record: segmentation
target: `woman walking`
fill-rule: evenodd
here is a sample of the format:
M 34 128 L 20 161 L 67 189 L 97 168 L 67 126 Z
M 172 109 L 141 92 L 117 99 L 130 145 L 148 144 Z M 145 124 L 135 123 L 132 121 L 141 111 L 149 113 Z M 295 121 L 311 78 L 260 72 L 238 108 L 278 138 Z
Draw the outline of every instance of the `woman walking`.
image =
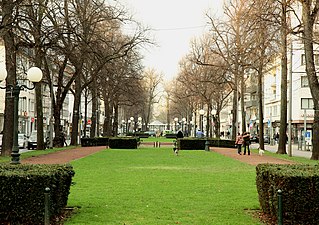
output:
M 241 149 L 243 142 L 243 138 L 241 134 L 239 132 L 236 138 L 235 144 L 237 145 L 238 154 L 241 155 Z

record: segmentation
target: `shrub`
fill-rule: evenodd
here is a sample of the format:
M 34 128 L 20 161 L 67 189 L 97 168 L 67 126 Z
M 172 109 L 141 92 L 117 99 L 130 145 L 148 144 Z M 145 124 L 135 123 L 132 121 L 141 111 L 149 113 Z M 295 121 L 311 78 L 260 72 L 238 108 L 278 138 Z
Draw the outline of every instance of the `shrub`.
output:
M 235 146 L 235 142 L 231 140 L 222 140 L 216 139 L 198 138 L 181 138 L 183 139 L 178 139 L 179 145 L 182 151 L 183 150 L 205 150 L 205 145 L 207 140 L 210 143 L 208 143 L 210 147 L 225 147 L 234 148 Z
M 140 132 L 136 132 L 134 135 L 134 136 L 142 138 L 149 138 L 149 134 L 148 133 Z
M 120 138 L 114 137 L 116 138 L 110 138 L 109 141 L 109 147 L 113 149 L 137 149 L 137 148 L 140 143 L 140 139 L 139 137 L 133 138 L 132 137 Z
M 108 146 L 109 142 L 109 137 L 97 137 L 93 138 L 81 138 L 81 145 L 82 147 L 95 146 Z
M 168 138 L 176 138 L 176 133 L 169 133 L 165 134 L 165 137 Z
M 44 224 L 44 194 L 46 186 L 50 188 L 50 218 L 52 222 L 55 217 L 59 216 L 64 207 L 67 205 L 67 201 L 74 172 L 70 165 L 16 165 L 2 164 L 0 167 L 0 195 L 1 199 L 0 210 L 0 220 L 5 221 L 9 224 Z
M 282 190 L 282 199 L 284 224 L 316 224 L 319 220 L 319 169 L 318 165 L 313 166 L 307 165 L 285 165 L 263 164 L 259 164 L 256 168 L 256 184 L 261 208 L 264 213 L 269 215 L 274 218 L 277 218 L 278 214 L 278 190 Z

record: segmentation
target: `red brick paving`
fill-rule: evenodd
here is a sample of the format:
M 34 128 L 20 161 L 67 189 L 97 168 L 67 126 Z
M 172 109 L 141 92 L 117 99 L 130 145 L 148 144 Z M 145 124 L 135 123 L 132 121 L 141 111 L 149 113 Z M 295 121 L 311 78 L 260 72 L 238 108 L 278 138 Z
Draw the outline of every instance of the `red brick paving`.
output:
M 32 157 L 25 159 L 21 160 L 21 163 L 26 164 L 63 164 L 71 162 L 73 160 L 79 159 L 100 151 L 107 148 L 104 146 L 96 146 L 92 147 L 80 147 L 57 152 L 39 156 Z M 262 156 L 256 153 L 251 153 L 251 155 L 237 155 L 237 149 L 233 148 L 219 148 L 211 147 L 210 150 L 228 157 L 230 157 L 245 163 L 252 165 L 257 165 L 261 163 L 282 164 L 294 164 L 295 162 L 264 155 Z M 161 143 L 162 146 L 166 144 Z M 173 143 L 168 143 L 171 145 Z
M 32 157 L 25 159 L 21 160 L 21 163 L 26 164 L 63 164 L 68 163 L 73 160 L 79 159 L 87 156 L 100 151 L 107 148 L 104 146 L 96 146 L 92 147 L 82 147 L 60 151 L 57 152 L 44 155 Z
M 289 160 L 287 160 L 281 159 L 265 155 L 260 156 L 258 153 L 252 153 L 251 151 L 251 155 L 238 155 L 237 150 L 238 149 L 232 148 L 217 148 L 211 147 L 210 149 L 211 151 L 216 152 L 225 156 L 230 157 L 245 163 L 252 165 L 257 165 L 262 163 L 279 164 L 295 164 L 297 163 Z

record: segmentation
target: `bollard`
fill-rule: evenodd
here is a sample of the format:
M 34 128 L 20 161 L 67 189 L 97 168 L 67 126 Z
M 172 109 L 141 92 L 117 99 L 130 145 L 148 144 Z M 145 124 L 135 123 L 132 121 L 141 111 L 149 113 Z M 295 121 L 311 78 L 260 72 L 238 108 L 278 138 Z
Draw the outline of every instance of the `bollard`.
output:
M 50 217 L 49 208 L 50 204 L 49 197 L 50 188 L 46 187 L 45 190 L 45 194 L 44 192 L 45 198 L 45 216 L 44 221 L 45 219 L 44 224 L 46 225 L 50 225 Z
M 207 139 L 205 142 L 205 151 L 209 151 L 209 147 L 210 143 Z
M 283 219 L 282 204 L 282 191 L 280 189 L 277 191 L 278 195 L 278 225 L 283 225 Z

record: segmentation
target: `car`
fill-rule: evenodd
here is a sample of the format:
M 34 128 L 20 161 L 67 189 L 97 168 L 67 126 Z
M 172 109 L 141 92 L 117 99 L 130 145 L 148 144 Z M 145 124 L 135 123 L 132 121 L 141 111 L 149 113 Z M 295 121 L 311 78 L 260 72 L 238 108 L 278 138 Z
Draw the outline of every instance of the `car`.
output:
M 250 136 L 250 142 L 253 143 L 259 143 L 259 139 L 258 135 L 254 134 Z
M 27 143 L 27 149 L 29 150 L 38 148 L 37 147 L 37 132 L 35 131 L 33 131 L 29 137 Z
M 32 131 L 32 132 L 27 141 L 27 149 L 29 150 L 33 149 L 37 149 L 37 131 Z M 45 149 L 47 145 L 47 141 L 46 134 L 44 131 L 44 143 Z
M 156 134 L 156 132 L 154 131 L 146 131 L 143 133 L 148 134 L 150 135 L 148 136 L 153 136 L 153 138 Z
M 25 134 L 19 133 L 18 136 L 18 144 L 19 148 L 23 148 L 23 149 L 27 147 L 28 142 L 27 137 Z
M 270 140 L 269 136 L 264 136 L 264 143 L 270 144 Z

